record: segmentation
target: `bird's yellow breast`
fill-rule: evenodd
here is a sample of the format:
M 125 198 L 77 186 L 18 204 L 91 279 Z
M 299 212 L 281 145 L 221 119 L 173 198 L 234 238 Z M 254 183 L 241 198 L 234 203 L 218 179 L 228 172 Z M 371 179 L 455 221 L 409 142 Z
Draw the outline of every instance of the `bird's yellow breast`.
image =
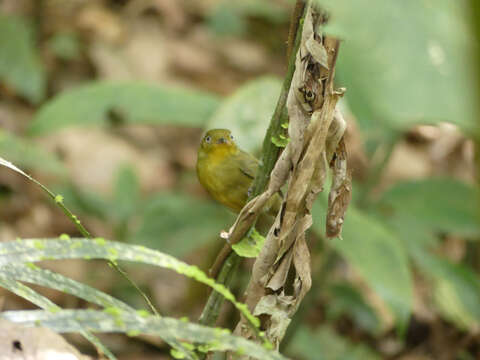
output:
M 236 212 L 240 211 L 247 199 L 248 188 L 249 188 L 252 180 L 242 174 L 236 159 L 239 152 L 236 147 L 226 146 L 219 146 L 207 152 L 201 149 L 199 151 L 197 163 L 197 175 L 200 182 L 216 200 Z

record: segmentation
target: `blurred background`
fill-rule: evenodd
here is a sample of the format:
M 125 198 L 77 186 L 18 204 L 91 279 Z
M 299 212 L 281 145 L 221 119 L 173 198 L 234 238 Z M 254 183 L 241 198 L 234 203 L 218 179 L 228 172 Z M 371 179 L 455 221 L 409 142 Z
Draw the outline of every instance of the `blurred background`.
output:
M 213 127 L 230 128 L 242 148 L 259 155 L 264 134 L 278 97 L 286 65 L 286 41 L 293 2 L 283 0 L 1 0 L 0 9 L 0 156 L 16 164 L 65 198 L 65 202 L 95 236 L 154 248 L 208 270 L 223 244 L 218 232 L 230 228 L 235 216 L 211 200 L 198 183 L 195 173 L 196 152 L 203 131 Z M 466 1 L 317 0 L 331 15 L 326 31 L 342 39 L 336 75 L 337 86 L 346 86 L 347 92 L 340 105 L 348 123 L 347 137 L 348 159 L 354 181 L 352 205 L 347 213 L 342 239 L 324 239 L 326 195 L 317 199 L 309 242 L 312 255 L 313 285 L 290 327 L 281 349 L 286 355 L 299 360 L 338 359 L 480 359 L 480 223 L 477 216 L 478 191 L 475 184 L 474 135 L 478 113 L 475 88 L 477 40 L 470 26 L 471 10 Z M 0 168 L 0 240 L 79 235 L 71 223 L 38 188 L 6 168 Z M 149 294 L 162 314 L 197 320 L 209 293 L 205 287 L 168 270 L 123 264 L 132 278 Z M 102 290 L 140 309 L 145 306 L 135 290 L 102 261 L 51 261 L 44 265 Z M 168 347 L 155 339 L 109 335 L 100 337 L 120 359 L 169 359 Z M 81 308 L 89 305 L 69 295 L 36 287 L 63 308 Z M 3 310 L 35 308 L 31 303 L 2 290 L 0 301 Z M 232 328 L 239 315 L 227 304 L 224 308 L 218 325 Z M 250 261 L 246 261 L 233 291 L 240 295 L 248 280 Z M 94 355 L 91 346 L 75 335 L 68 338 L 82 351 Z

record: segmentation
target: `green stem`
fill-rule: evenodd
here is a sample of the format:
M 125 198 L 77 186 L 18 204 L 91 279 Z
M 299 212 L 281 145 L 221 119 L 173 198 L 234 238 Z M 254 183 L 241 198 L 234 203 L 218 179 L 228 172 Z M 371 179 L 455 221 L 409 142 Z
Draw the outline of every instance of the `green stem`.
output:
M 295 59 L 301 40 L 302 28 L 301 23 L 304 16 L 305 0 L 297 0 L 297 5 L 296 9 L 301 8 L 300 16 L 292 15 L 292 19 L 295 23 L 290 29 L 296 34 L 292 50 L 289 55 L 289 61 L 286 75 L 284 79 L 280 95 L 268 129 L 264 138 L 261 165 L 253 183 L 253 190 L 249 200 L 263 192 L 268 182 L 270 174 L 275 164 L 280 153 L 281 149 L 272 143 L 271 138 L 280 134 L 283 130 L 281 124 L 287 121 L 288 115 L 286 108 L 286 103 L 291 83 L 295 69 Z M 223 296 L 216 292 L 212 292 L 202 313 L 200 320 L 202 324 L 209 326 L 213 326 L 217 320 L 220 308 L 224 300 Z M 227 287 L 230 287 L 239 263 L 241 262 L 241 257 L 234 252 L 231 252 L 224 261 L 217 277 L 217 282 L 223 284 Z M 258 331 L 258 329 L 253 330 Z
M 480 92 L 480 67 L 478 66 L 480 59 L 480 50 L 477 44 L 480 40 L 480 3 L 476 0 L 470 0 L 470 21 L 474 36 L 474 40 L 471 47 L 475 50 L 473 54 L 474 58 L 471 63 L 476 64 L 475 79 L 475 83 L 477 90 L 476 94 L 478 99 Z M 475 175 L 477 186 L 480 186 L 480 127 L 477 123 L 477 126 L 474 130 L 473 140 L 476 146 L 475 147 L 476 151 L 474 157 L 476 171 Z M 474 248 L 472 252 L 471 261 L 473 261 L 475 268 L 480 271 L 480 247 L 477 242 L 472 242 L 470 246 Z M 475 112 L 480 113 L 480 104 L 477 100 Z M 480 195 L 477 195 L 477 203 L 480 199 Z
M 208 299 L 206 304 L 199 319 L 199 323 L 203 325 L 213 325 L 218 317 L 221 307 L 221 305 L 224 300 L 223 296 L 212 296 L 214 294 L 219 294 L 216 292 L 212 292 L 212 294 Z M 236 271 L 240 263 L 241 258 L 233 251 L 228 257 L 225 262 L 225 264 L 216 281 L 223 284 L 230 284 L 233 282 Z

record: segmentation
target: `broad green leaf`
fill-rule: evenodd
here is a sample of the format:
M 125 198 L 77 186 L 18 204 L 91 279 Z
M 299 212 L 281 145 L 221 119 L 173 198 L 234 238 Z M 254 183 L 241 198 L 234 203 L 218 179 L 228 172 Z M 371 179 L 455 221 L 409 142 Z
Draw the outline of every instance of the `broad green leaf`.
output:
M 357 325 L 373 334 L 379 333 L 380 327 L 380 322 L 374 309 L 368 304 L 366 302 L 361 293 L 349 284 L 347 283 L 335 283 L 328 287 L 329 301 L 329 305 L 326 310 L 328 318 L 336 319 L 343 315 L 349 315 Z
M 233 7 L 229 6 L 228 2 L 222 2 L 217 5 L 210 14 L 208 14 L 207 20 L 207 24 L 209 28 L 214 34 L 222 36 L 238 36 L 242 35 L 246 32 L 248 24 L 242 15 Z
M 342 233 L 343 239 L 337 238 L 329 240 L 329 244 L 341 254 L 356 269 L 379 296 L 383 299 L 393 312 L 402 329 L 406 323 L 411 310 L 413 300 L 411 275 L 409 269 L 409 263 L 404 245 L 388 228 L 374 218 L 366 215 L 351 205 L 346 215 Z M 314 228 L 318 231 L 324 233 L 324 223 L 320 220 L 325 218 L 325 210 L 322 202 L 318 201 L 313 206 Z
M 325 31 L 343 39 L 337 63 L 337 80 L 348 89 L 346 96 L 350 105 L 364 128 L 374 130 L 380 126 L 402 128 L 417 123 L 436 123 L 440 121 L 451 122 L 471 130 L 475 123 L 474 103 L 476 94 L 471 77 L 473 63 L 471 59 L 471 48 L 475 42 L 470 32 L 466 1 L 439 0 L 434 2 L 427 0 L 315 0 L 330 11 L 330 24 Z
M 72 125 L 105 125 L 111 122 L 119 122 L 153 124 L 165 124 L 202 127 L 218 105 L 219 101 L 216 96 L 204 92 L 183 88 L 162 86 L 137 82 L 126 82 L 122 83 L 108 82 L 94 82 L 89 84 L 63 92 L 41 108 L 32 121 L 29 130 L 32 135 L 37 135 L 51 132 Z
M 226 229 L 234 221 L 233 216 L 215 203 L 202 200 L 187 195 L 176 193 L 164 193 L 156 196 L 150 201 L 145 206 L 142 222 L 137 232 L 130 236 L 130 242 L 147 246 L 175 256 L 181 256 L 187 254 L 195 249 L 213 241 L 222 241 L 215 235 Z
M 14 264 L 46 260 L 71 259 L 77 258 L 82 259 L 106 259 L 114 262 L 121 260 L 136 262 L 167 268 L 193 279 L 210 287 L 221 294 L 237 308 L 250 323 L 258 328 L 260 321 L 252 315 L 245 304 L 238 302 L 230 291 L 221 284 L 217 283 L 197 267 L 189 265 L 169 255 L 148 248 L 109 241 L 102 238 L 95 239 L 29 239 L 0 243 L 0 274 L 2 267 Z
M 287 8 L 268 0 L 223 0 L 213 7 L 211 11 L 208 15 L 208 22 L 209 28 L 217 34 L 222 36 L 229 35 L 234 35 L 236 36 L 244 34 L 248 27 L 246 16 L 263 18 L 272 22 L 279 23 L 288 19 L 288 15 Z
M 478 236 L 480 232 L 480 227 L 478 201 L 478 191 L 471 186 L 455 180 L 446 178 L 432 178 L 430 179 L 405 182 L 395 184 L 392 188 L 383 194 L 377 205 L 378 212 L 391 223 L 395 223 L 397 228 L 406 228 L 405 238 L 411 233 L 426 234 L 436 232 L 444 232 L 467 236 Z
M 45 97 L 46 81 L 45 72 L 35 49 L 35 45 L 31 26 L 23 19 L 12 15 L 6 16 L 0 14 L 0 82 L 4 82 L 30 101 L 34 103 L 40 102 Z
M 266 19 L 272 22 L 280 22 L 287 21 L 289 18 L 288 8 L 277 3 L 273 2 L 269 0 L 224 0 L 223 2 L 228 4 L 232 7 L 236 8 L 241 14 L 248 16 L 258 17 Z
M 480 277 L 465 265 L 455 264 L 430 253 L 427 249 L 435 246 L 439 242 L 436 233 L 449 233 L 474 238 L 480 234 L 480 225 L 478 219 L 477 199 L 478 193 L 476 189 L 468 185 L 452 179 L 443 178 L 429 179 L 399 183 L 383 194 L 377 205 L 376 210 L 385 221 L 390 224 L 397 235 L 406 245 L 410 254 L 423 272 L 432 279 L 435 304 L 442 314 L 462 328 L 470 328 L 480 323 Z
M 114 205 L 113 211 L 118 220 L 125 221 L 135 213 L 138 204 L 140 193 L 138 179 L 133 168 L 128 165 L 120 167 L 117 172 L 115 181 L 114 192 L 114 197 L 112 205 Z
M 0 275 L 0 286 L 8 290 L 42 308 L 50 312 L 59 311 L 62 309 L 47 298 L 41 295 L 27 286 L 24 285 L 19 282 L 12 279 L 7 276 L 2 272 Z M 99 339 L 84 328 L 77 331 L 107 356 L 111 360 L 115 360 L 116 358 L 100 341 Z
M 430 253 L 425 250 L 418 249 L 413 255 L 420 269 L 429 277 L 433 280 L 434 300 L 441 313 L 448 319 L 457 324 L 460 328 L 467 329 L 477 328 L 480 324 L 480 276 L 472 269 L 468 266 L 463 264 L 457 264 Z
M 53 313 L 45 311 L 10 311 L 2 313 L 1 317 L 20 324 L 29 325 L 34 325 L 38 324 L 48 327 L 57 332 L 77 332 L 87 328 L 94 332 L 120 332 L 128 334 L 149 334 L 163 337 L 172 333 L 176 334 L 178 338 L 200 346 L 205 350 L 228 351 L 236 351 L 257 359 L 274 360 L 285 360 L 286 358 L 275 351 L 269 350 L 258 344 L 238 336 L 231 335 L 229 329 L 212 328 L 167 317 L 162 318 L 124 311 L 117 309 L 105 310 L 107 311 L 83 310 L 63 310 Z
M 252 152 L 259 150 L 263 142 L 264 135 L 270 122 L 270 119 L 274 111 L 281 87 L 281 83 L 280 79 L 272 77 L 263 77 L 252 81 L 244 85 L 222 103 L 207 124 L 207 128 L 227 128 L 231 131 L 238 145 L 243 149 L 247 151 Z
M 57 156 L 42 149 L 31 142 L 26 141 L 7 132 L 0 130 L 0 154 L 20 166 L 43 173 L 48 173 L 58 175 L 66 175 L 66 169 L 57 157 Z
M 303 325 L 295 334 L 288 349 L 288 353 L 294 355 L 301 356 L 302 359 L 309 360 L 376 360 L 380 360 L 381 356 L 365 345 L 353 343 L 347 339 L 340 336 L 326 326 L 321 327 L 312 331 Z

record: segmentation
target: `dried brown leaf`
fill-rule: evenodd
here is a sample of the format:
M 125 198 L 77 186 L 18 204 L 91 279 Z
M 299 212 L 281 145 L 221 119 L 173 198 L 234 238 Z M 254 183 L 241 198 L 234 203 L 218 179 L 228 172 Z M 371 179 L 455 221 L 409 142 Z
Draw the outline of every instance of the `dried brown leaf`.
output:
M 346 151 L 343 137 L 338 146 L 332 168 L 333 173 L 332 182 L 332 186 L 329 194 L 326 227 L 326 233 L 328 237 L 335 237 L 340 236 L 345 214 L 351 199 L 351 179 L 347 169 Z

